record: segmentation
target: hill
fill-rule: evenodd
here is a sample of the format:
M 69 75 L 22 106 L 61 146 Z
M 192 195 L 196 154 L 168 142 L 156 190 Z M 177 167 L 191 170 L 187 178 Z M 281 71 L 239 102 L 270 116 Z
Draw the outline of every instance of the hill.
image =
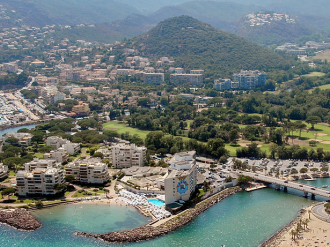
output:
M 115 0 L 59 0 L 31 0 L 27 1 L 19 0 L 0 0 L 0 5 L 1 5 L 11 10 L 14 10 L 17 18 L 22 19 L 25 25 L 38 26 L 42 26 L 54 24 L 69 25 L 85 23 L 100 23 L 113 21 L 123 19 L 133 13 L 140 13 L 137 9 L 130 5 L 125 4 Z M 4 21 L 1 20 L 0 23 Z
M 240 36 L 246 38 L 251 41 L 257 43 L 264 45 L 282 44 L 285 42 L 292 42 L 302 36 L 309 36 L 313 34 L 313 30 L 297 22 L 297 20 L 293 17 L 285 14 L 281 14 L 272 12 L 258 12 L 260 13 L 250 14 L 245 16 L 238 21 L 233 23 L 232 26 L 231 32 Z
M 223 76 L 228 76 L 233 72 L 242 69 L 256 69 L 265 70 L 288 66 L 288 62 L 282 57 L 251 42 L 232 34 L 218 30 L 208 24 L 199 21 L 191 17 L 185 16 L 181 16 L 168 19 L 162 22 L 148 32 L 131 40 L 132 46 L 136 49 L 143 55 L 158 58 L 162 56 L 166 56 L 174 58 L 177 66 L 183 66 L 186 70 L 195 69 L 205 69 L 208 77 L 217 75 L 221 72 Z
M 257 7 L 259 6 L 240 4 L 227 2 L 203 1 L 191 1 L 179 5 L 163 7 L 150 16 L 151 17 L 159 22 L 168 18 L 183 15 L 187 15 L 212 25 L 213 26 L 222 30 L 229 30 L 230 26 L 230 23 L 236 21 L 246 14 L 263 10 L 263 7 Z

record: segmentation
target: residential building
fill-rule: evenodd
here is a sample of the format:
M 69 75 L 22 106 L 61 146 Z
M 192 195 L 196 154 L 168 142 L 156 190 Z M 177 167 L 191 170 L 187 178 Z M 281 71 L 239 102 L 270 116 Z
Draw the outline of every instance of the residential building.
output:
M 13 73 L 17 73 L 18 71 L 18 66 L 16 62 L 9 62 L 11 63 L 7 63 L 3 64 L 3 67 L 5 71 L 8 71 Z
M 65 99 L 65 94 L 63 93 L 58 92 L 50 94 L 49 101 L 49 103 L 54 105 L 57 101 L 61 101 Z
M 172 83 L 179 84 L 184 84 L 189 83 L 187 84 L 199 86 L 203 83 L 203 75 L 201 74 L 171 74 L 170 76 L 170 80 Z
M 78 143 L 71 143 L 70 141 L 66 141 L 68 142 L 66 143 L 62 146 L 65 151 L 70 155 L 73 155 L 79 152 L 80 150 L 80 144 Z
M 90 112 L 89 104 L 87 103 L 79 102 L 79 104 L 78 105 L 74 105 L 72 109 L 72 113 L 73 112 L 80 115 L 88 115 Z
M 72 143 L 68 140 L 62 138 L 62 137 L 53 136 L 46 138 L 46 144 L 47 146 L 51 146 L 54 150 L 58 150 L 61 147 L 63 148 L 63 152 L 64 151 L 70 155 L 74 155 L 74 154 L 79 152 L 80 150 L 80 144 L 78 143 Z M 61 150 L 59 150 L 61 152 L 62 148 Z
M 112 165 L 116 168 L 128 168 L 132 166 L 142 166 L 145 164 L 146 158 L 146 148 L 144 147 L 138 147 L 134 144 L 127 145 L 123 144 L 118 144 L 111 146 L 112 152 Z
M 31 63 L 31 66 L 36 67 L 44 67 L 45 66 L 45 62 L 41 61 L 37 59 L 35 61 Z
M 169 174 L 165 180 L 165 204 L 170 204 L 180 200 L 187 201 L 191 198 L 192 194 L 195 192 L 197 184 L 197 167 L 195 159 L 196 151 L 186 152 L 176 153 L 173 158 L 169 162 Z
M 21 146 L 29 146 L 33 143 L 31 142 L 33 135 L 29 133 L 6 133 L 2 138 L 3 145 L 4 144 L 9 144 L 6 140 L 11 137 L 18 139 L 18 143 L 17 144 Z
M 1 163 L 0 166 L 0 181 L 7 177 L 8 177 L 8 166 L 6 166 Z
M 164 82 L 164 73 L 144 73 L 144 82 L 148 84 L 156 84 L 158 85 Z
M 233 80 L 239 82 L 239 89 L 246 90 L 255 89 L 253 88 L 259 87 L 265 85 L 267 77 L 265 72 L 261 72 L 257 70 L 254 71 L 250 70 L 249 71 L 241 70 L 241 72 L 233 75 Z
M 214 81 L 214 88 L 219 91 L 224 90 L 228 90 L 232 89 L 232 81 L 229 79 L 219 79 Z
M 17 194 L 20 196 L 35 195 L 39 196 L 48 195 L 55 195 L 61 191 L 55 189 L 55 185 L 59 184 L 63 184 L 64 181 L 62 169 L 58 169 L 50 166 L 46 168 L 40 168 L 38 167 L 32 171 L 26 169 L 23 171 L 18 171 L 16 177 L 17 190 Z
M 60 148 L 56 150 L 52 150 L 50 153 L 47 153 L 43 154 L 43 158 L 47 160 L 48 159 L 52 159 L 56 161 L 57 162 L 62 163 L 66 161 L 68 157 L 68 153 L 63 149 L 65 148 Z
M 88 160 L 82 161 L 78 161 L 74 163 L 71 163 L 67 165 L 65 171 L 65 175 L 70 175 L 74 176 L 76 181 L 77 180 L 81 182 L 81 183 L 100 184 L 107 182 L 110 178 L 108 170 L 108 166 L 104 163 L 102 163 L 100 159 L 90 159 Z
M 55 150 L 56 150 L 66 143 L 68 140 L 62 138 L 62 137 L 55 136 L 51 136 L 46 139 L 46 146 L 50 146 L 51 147 Z
M 49 167 L 56 168 L 60 168 L 61 166 L 62 165 L 55 160 L 48 160 L 44 159 L 34 158 L 33 160 L 24 164 L 24 166 L 25 170 L 30 172 L 36 169 L 37 168 L 41 168 L 45 169 Z

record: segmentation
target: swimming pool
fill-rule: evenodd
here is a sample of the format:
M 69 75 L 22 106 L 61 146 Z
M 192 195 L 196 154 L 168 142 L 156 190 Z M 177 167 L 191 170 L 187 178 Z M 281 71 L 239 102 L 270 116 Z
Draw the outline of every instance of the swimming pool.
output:
M 157 199 L 151 199 L 147 201 L 159 207 L 163 207 L 161 206 L 165 205 L 165 203 Z

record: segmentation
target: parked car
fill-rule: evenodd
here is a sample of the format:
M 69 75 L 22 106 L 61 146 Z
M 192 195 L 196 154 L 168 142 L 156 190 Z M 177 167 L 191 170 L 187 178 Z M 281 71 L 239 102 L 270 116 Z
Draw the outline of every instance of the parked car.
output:
M 288 183 L 287 179 L 285 182 L 284 180 L 284 183 Z

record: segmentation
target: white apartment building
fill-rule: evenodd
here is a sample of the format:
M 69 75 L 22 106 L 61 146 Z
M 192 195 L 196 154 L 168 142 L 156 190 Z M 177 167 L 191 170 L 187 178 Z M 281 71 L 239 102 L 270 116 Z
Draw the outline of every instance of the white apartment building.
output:
M 48 159 L 55 160 L 57 162 L 62 163 L 66 161 L 68 157 L 68 155 L 64 148 L 60 148 L 56 150 L 53 150 L 49 153 L 44 153 L 43 156 L 44 159 Z
M 200 86 L 203 82 L 203 75 L 201 74 L 172 74 L 171 73 L 170 78 L 171 83 L 178 84 L 184 84 L 188 83 L 189 85 L 193 85 Z
M 51 165 L 46 168 L 38 167 L 31 171 L 29 165 L 24 166 L 26 169 L 22 171 L 18 171 L 16 176 L 17 190 L 18 195 L 22 196 L 33 195 L 43 196 L 44 195 L 54 195 L 60 192 L 60 191 L 54 189 L 54 186 L 58 184 L 63 184 L 64 180 L 63 175 L 63 170 L 59 169 L 60 168 L 52 167 Z
M 46 145 L 49 146 L 50 146 L 55 150 L 60 149 L 58 148 L 62 147 L 64 151 L 68 153 L 70 155 L 74 155 L 74 154 L 79 152 L 80 150 L 80 144 L 76 143 L 72 143 L 68 140 L 64 139 L 61 137 L 53 136 L 51 136 L 46 139 Z
M 71 163 L 67 165 L 65 171 L 65 175 L 72 175 L 76 178 L 74 179 L 83 183 L 98 184 L 102 184 L 108 181 L 109 181 L 110 178 L 108 170 L 108 166 L 104 163 L 103 163 L 98 159 L 90 159 L 88 160 L 82 161 L 78 161 L 74 163 Z
M 33 160 L 24 164 L 24 167 L 26 171 L 30 171 L 30 172 L 36 169 L 37 168 L 48 168 L 46 167 L 60 168 L 61 166 L 61 164 L 55 160 L 53 159 L 48 160 L 36 158 L 33 159 Z
M 148 150 L 144 147 L 138 147 L 134 144 L 127 145 L 123 144 L 117 144 L 113 146 L 111 146 L 112 152 L 112 165 L 116 168 L 128 168 L 132 166 L 142 166 L 145 164 L 146 158 L 146 150 Z
M 179 200 L 188 201 L 191 197 L 191 195 L 195 192 L 197 184 L 197 167 L 195 159 L 196 151 L 186 152 L 176 153 L 173 158 L 169 162 L 170 167 L 169 170 L 169 174 L 165 181 L 165 204 L 170 204 L 174 202 Z
M 148 84 L 156 84 L 158 85 L 164 82 L 164 73 L 144 73 L 144 82 Z
M 3 145 L 4 144 L 10 144 L 6 142 L 7 139 L 11 137 L 18 139 L 18 145 L 25 146 L 30 146 L 32 144 L 31 140 L 33 136 L 32 134 L 26 133 L 6 133 L 2 138 Z
M 0 166 L 0 180 L 2 180 L 8 176 L 8 166 L 6 166 L 1 163 Z

